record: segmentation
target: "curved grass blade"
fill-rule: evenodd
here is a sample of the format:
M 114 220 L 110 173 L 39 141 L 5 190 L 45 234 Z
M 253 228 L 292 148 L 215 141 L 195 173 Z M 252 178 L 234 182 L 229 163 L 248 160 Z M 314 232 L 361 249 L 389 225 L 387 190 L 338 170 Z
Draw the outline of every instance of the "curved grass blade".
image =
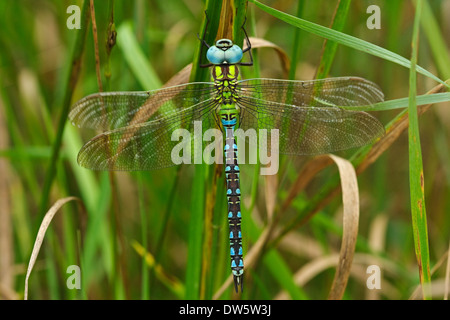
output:
M 73 201 L 77 201 L 81 203 L 80 199 L 73 197 L 68 197 L 63 199 L 59 199 L 48 211 L 45 215 L 43 219 L 38 232 L 36 238 L 28 266 L 27 271 L 25 278 L 24 300 L 28 300 L 28 283 L 30 275 L 36 261 L 43 241 L 47 230 L 54 216 L 62 206 L 68 202 Z
M 407 59 L 391 51 L 368 42 L 346 34 L 293 16 L 267 6 L 255 0 L 249 0 L 261 9 L 279 19 L 294 26 L 302 29 L 306 31 L 333 41 L 343 45 L 348 46 L 357 50 L 365 52 L 408 68 L 411 68 L 411 62 Z M 415 67 L 416 71 L 444 85 L 448 86 L 446 83 L 425 69 L 417 65 Z
M 333 155 L 328 155 L 335 163 L 338 166 L 341 183 L 343 206 L 343 230 L 342 241 L 337 268 L 332 287 L 329 294 L 328 299 L 342 299 L 348 280 L 355 250 L 358 232 L 359 216 L 359 195 L 357 179 L 355 170 L 351 162 Z

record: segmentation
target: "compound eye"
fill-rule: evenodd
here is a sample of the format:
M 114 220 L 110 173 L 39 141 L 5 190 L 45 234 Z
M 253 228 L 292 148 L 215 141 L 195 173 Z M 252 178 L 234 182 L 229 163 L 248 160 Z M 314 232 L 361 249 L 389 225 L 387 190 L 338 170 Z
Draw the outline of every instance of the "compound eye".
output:
M 224 63 L 225 59 L 225 51 L 222 50 L 215 46 L 211 46 L 208 50 L 206 55 L 209 62 L 210 62 L 213 64 L 220 64 Z
M 225 51 L 225 60 L 230 64 L 235 64 L 241 61 L 242 57 L 243 57 L 243 53 L 242 49 L 238 46 L 237 45 L 233 45 L 233 46 Z

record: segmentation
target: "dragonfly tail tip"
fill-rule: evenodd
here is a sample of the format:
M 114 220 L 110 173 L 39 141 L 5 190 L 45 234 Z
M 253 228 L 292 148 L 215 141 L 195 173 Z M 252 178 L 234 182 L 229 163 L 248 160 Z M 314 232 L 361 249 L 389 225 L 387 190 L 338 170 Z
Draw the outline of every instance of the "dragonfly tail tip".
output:
M 243 291 L 243 276 L 241 275 L 239 276 L 233 276 L 234 280 L 234 285 L 236 293 L 239 293 L 239 285 L 241 289 L 241 294 Z

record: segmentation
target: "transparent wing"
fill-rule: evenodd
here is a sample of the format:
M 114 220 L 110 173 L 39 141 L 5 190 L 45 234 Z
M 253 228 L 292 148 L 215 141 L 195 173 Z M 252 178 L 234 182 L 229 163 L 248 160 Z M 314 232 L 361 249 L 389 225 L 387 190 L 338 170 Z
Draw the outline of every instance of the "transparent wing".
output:
M 339 77 L 333 78 L 304 81 L 296 81 L 273 79 L 255 79 L 243 80 L 239 82 L 239 95 L 258 98 L 264 100 L 284 104 L 294 105 L 300 107 L 328 107 L 351 106 L 358 106 L 371 105 L 375 103 L 383 101 L 384 95 L 378 86 L 374 83 L 362 78 L 354 77 Z
M 145 122 L 151 120 L 167 117 L 171 117 L 182 109 L 195 105 L 214 96 L 214 84 L 206 82 L 204 83 L 190 83 L 151 91 L 133 92 L 108 92 L 92 94 L 78 101 L 72 108 L 69 117 L 73 124 L 82 127 L 96 129 L 100 129 L 104 131 Z
M 377 119 L 365 112 L 340 109 L 340 106 L 354 106 L 369 105 L 383 100 L 383 94 L 376 85 L 366 80 L 358 78 L 332 78 L 323 80 L 305 81 L 289 81 L 266 79 L 257 79 L 242 81 L 238 92 L 239 96 L 238 104 L 240 108 L 240 127 L 245 130 L 252 128 L 257 130 L 258 136 L 261 140 L 261 134 L 266 134 L 268 143 L 267 148 L 272 151 L 274 144 L 269 144 L 273 134 L 271 130 L 278 129 L 279 141 L 276 145 L 280 153 L 300 155 L 308 155 L 321 154 L 361 146 L 371 142 L 384 133 L 384 127 Z
M 152 121 L 128 126 L 103 133 L 97 136 L 84 145 L 78 156 L 78 163 L 84 167 L 95 170 L 112 170 L 127 171 L 159 169 L 172 166 L 179 163 L 174 162 L 172 155 L 173 149 L 183 141 L 187 143 L 187 150 L 191 152 L 189 158 L 191 162 L 202 152 L 202 148 L 198 149 L 192 146 L 195 138 L 194 130 L 202 136 L 198 137 L 201 142 L 205 130 L 216 127 L 216 119 L 215 110 L 217 103 L 213 97 L 195 105 L 177 112 L 169 116 L 164 116 Z M 187 138 L 181 134 L 175 135 L 176 140 L 172 142 L 172 135 L 176 129 L 180 129 L 179 133 L 185 133 L 190 134 Z M 202 121 L 196 126 L 201 126 L 199 130 L 194 125 L 195 121 Z M 177 152 L 176 157 L 181 156 Z

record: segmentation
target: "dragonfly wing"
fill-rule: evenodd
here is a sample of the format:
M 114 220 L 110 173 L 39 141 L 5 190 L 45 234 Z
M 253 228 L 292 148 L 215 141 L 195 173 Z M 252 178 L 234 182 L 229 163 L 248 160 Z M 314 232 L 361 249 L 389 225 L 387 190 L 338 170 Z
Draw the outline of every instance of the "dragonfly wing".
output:
M 259 98 L 265 101 L 269 101 L 301 107 L 337 107 L 360 106 L 371 105 L 375 103 L 383 101 L 384 95 L 378 86 L 374 83 L 362 78 L 354 77 L 338 77 L 333 78 L 304 81 L 296 81 L 272 79 L 255 79 L 243 80 L 239 82 L 239 95 L 243 96 Z
M 151 120 L 170 117 L 181 109 L 197 104 L 202 101 L 210 99 L 214 94 L 214 87 L 212 83 L 205 82 L 203 83 L 191 83 L 150 91 L 124 92 L 107 92 L 92 94 L 78 101 L 72 108 L 69 117 L 73 124 L 82 127 L 96 129 L 100 129 L 105 131 L 145 122 Z
M 321 154 L 361 146 L 371 142 L 384 133 L 384 127 L 377 119 L 365 112 L 346 110 L 336 107 L 309 107 L 283 104 L 247 96 L 240 96 L 238 103 L 240 110 L 240 126 L 244 131 L 251 128 L 258 129 L 257 134 L 261 140 L 261 134 L 266 134 L 268 143 L 267 147 L 271 150 L 276 145 L 280 153 L 299 155 L 310 155 Z M 277 129 L 279 137 L 278 142 L 270 143 L 273 133 L 272 129 Z
M 128 126 L 103 133 L 97 136 L 84 145 L 78 156 L 78 163 L 84 167 L 95 170 L 111 170 L 126 171 L 149 170 L 164 168 L 177 164 L 172 157 L 173 149 L 182 142 L 185 142 L 188 149 L 191 153 L 190 160 L 198 153 L 203 151 L 192 147 L 192 138 L 196 140 L 194 121 L 201 121 L 201 131 L 196 133 L 202 134 L 199 138 L 201 142 L 204 130 L 215 127 L 216 123 L 215 108 L 218 104 L 213 97 L 195 105 L 168 116 L 159 118 L 155 120 Z M 173 142 L 172 137 L 176 129 L 180 129 L 176 135 Z M 188 135 L 187 139 L 182 135 L 183 131 Z

